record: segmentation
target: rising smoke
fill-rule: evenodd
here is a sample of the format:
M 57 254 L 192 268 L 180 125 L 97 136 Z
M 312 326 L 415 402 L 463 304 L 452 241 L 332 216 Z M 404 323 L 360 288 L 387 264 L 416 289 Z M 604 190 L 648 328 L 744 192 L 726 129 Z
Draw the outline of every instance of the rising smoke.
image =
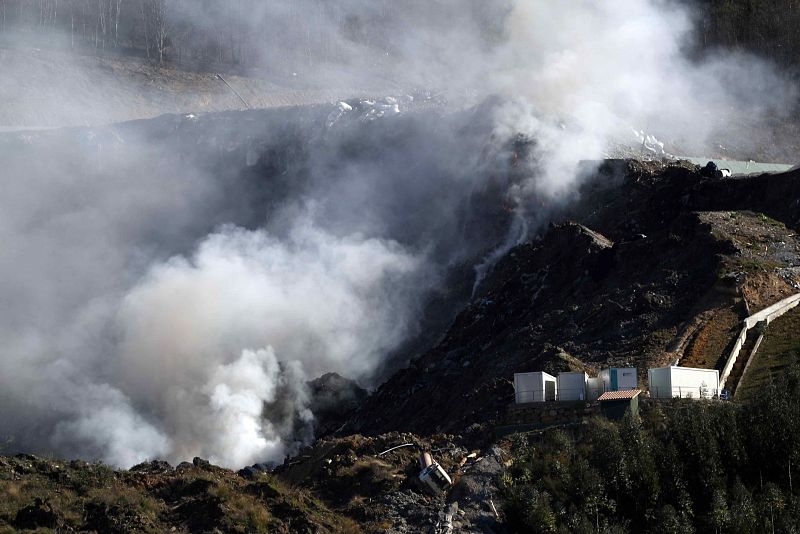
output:
M 472 260 L 482 276 L 508 247 L 534 234 L 557 204 L 572 195 L 581 179 L 580 160 L 602 158 L 613 141 L 626 142 L 633 127 L 704 150 L 720 129 L 789 111 L 795 93 L 770 66 L 740 55 L 692 61 L 683 53 L 693 27 L 686 9 L 655 0 L 497 2 L 494 11 L 481 2 L 419 2 L 421 11 L 394 4 L 380 4 L 392 17 L 377 17 L 374 2 L 349 0 L 336 18 L 310 17 L 326 55 L 316 59 L 310 82 L 347 87 L 382 79 L 394 89 L 421 87 L 446 94 L 454 109 L 499 94 L 482 105 L 444 112 L 427 102 L 391 101 L 217 117 L 162 119 L 151 124 L 8 136 L 1 140 L 4 193 L 0 200 L 0 302 L 0 424 L 15 448 L 101 459 L 124 467 L 155 456 L 177 461 L 199 455 L 226 466 L 281 459 L 311 437 L 307 380 L 333 370 L 371 386 L 386 357 L 416 332 L 426 297 L 439 290 L 449 268 Z M 274 27 L 264 51 L 265 68 L 286 50 L 307 59 L 292 43 L 301 41 L 286 21 L 298 15 L 296 2 L 268 2 L 261 13 L 246 14 L 255 27 Z M 384 48 L 367 47 L 340 23 L 356 16 L 383 20 Z M 526 159 L 508 147 L 519 133 L 534 141 Z M 214 19 L 200 5 L 181 15 L 202 22 Z M 12 77 L 25 80 L 25 67 L 19 64 Z

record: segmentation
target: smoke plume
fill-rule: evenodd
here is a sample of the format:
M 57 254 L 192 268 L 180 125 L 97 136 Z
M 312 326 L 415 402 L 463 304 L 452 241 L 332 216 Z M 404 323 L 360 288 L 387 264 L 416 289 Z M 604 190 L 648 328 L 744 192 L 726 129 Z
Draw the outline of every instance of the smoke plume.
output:
M 655 0 L 459 1 L 397 3 L 349 0 L 329 9 L 322 1 L 258 2 L 239 21 L 259 36 L 260 65 L 309 87 L 343 94 L 386 91 L 397 95 L 297 109 L 165 118 L 124 125 L 0 136 L 3 194 L 0 198 L 0 340 L 0 429 L 17 449 L 97 459 L 125 467 L 155 457 L 178 461 L 197 455 L 229 467 L 282 458 L 313 437 L 307 381 L 331 370 L 374 387 L 388 356 L 415 334 L 427 299 L 441 291 L 449 271 L 471 261 L 476 266 L 477 284 L 508 247 L 535 235 L 557 206 L 571 199 L 584 175 L 580 161 L 603 158 L 616 145 L 640 145 L 637 135 L 652 135 L 686 151 L 717 150 L 722 133 L 746 149 L 754 136 L 740 125 L 760 127 L 763 117 L 782 117 L 796 106 L 796 92 L 771 65 L 741 54 L 692 59 L 685 54 L 692 35 L 692 14 L 679 5 Z M 74 86 L 53 81 L 42 102 L 18 98 L 4 116 L 36 117 L 41 110 L 65 107 L 69 117 L 81 116 L 84 103 L 73 98 Z M 215 24 L 214 2 L 181 3 L 173 16 L 202 28 Z M 29 80 L 34 66 L 16 62 L 0 75 L 0 93 L 11 79 Z M 96 104 L 98 110 L 126 107 L 114 82 Z M 70 66 L 83 73 L 84 61 Z

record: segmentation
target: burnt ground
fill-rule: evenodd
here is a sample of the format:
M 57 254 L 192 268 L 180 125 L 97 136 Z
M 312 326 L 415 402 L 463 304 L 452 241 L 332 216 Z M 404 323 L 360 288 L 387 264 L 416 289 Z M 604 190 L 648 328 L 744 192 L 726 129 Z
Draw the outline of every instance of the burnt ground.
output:
M 616 188 L 590 181 L 574 208 L 538 240 L 516 247 L 496 265 L 474 300 L 458 315 L 441 342 L 379 388 L 349 422 L 342 432 L 379 433 L 398 430 L 422 433 L 457 432 L 471 424 L 493 421 L 513 398 L 511 380 L 515 372 L 633 365 L 641 370 L 677 361 L 715 368 L 738 331 L 734 326 L 741 318 L 798 291 L 800 258 L 795 231 L 800 225 L 800 172 L 723 180 L 703 179 L 693 165 L 626 162 L 624 182 Z

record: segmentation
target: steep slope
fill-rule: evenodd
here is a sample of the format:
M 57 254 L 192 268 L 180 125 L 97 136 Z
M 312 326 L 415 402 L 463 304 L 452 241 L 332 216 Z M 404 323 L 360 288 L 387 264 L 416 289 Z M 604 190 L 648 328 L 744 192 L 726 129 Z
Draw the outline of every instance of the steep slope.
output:
M 701 336 L 720 338 L 703 349 L 708 367 L 716 366 L 735 334 L 729 337 L 725 319 L 716 326 L 707 326 L 721 313 L 745 316 L 747 307 L 760 309 L 794 292 L 800 283 L 800 253 L 793 230 L 765 215 L 704 213 L 745 209 L 763 212 L 796 228 L 800 222 L 795 207 L 800 199 L 800 172 L 718 181 L 703 179 L 692 165 L 643 164 L 634 162 L 627 164 L 623 183 L 617 187 L 594 179 L 582 192 L 581 198 L 567 215 L 568 221 L 552 225 L 540 240 L 518 246 L 500 261 L 482 286 L 479 295 L 461 312 L 442 341 L 381 387 L 350 422 L 350 429 L 368 433 L 399 429 L 420 432 L 457 431 L 471 424 L 490 420 L 513 400 L 510 380 L 514 372 L 594 368 L 608 365 L 637 366 L 641 372 L 649 366 L 667 364 L 683 358 L 688 347 L 701 343 Z M 770 243 L 764 251 L 741 236 L 757 234 Z M 607 164 L 600 173 L 613 173 L 613 165 Z M 731 218 L 749 224 L 731 227 Z

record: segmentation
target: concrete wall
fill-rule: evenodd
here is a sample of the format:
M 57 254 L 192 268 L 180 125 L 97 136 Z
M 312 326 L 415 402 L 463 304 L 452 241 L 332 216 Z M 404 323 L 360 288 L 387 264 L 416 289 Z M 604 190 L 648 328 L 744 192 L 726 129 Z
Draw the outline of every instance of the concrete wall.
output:
M 739 354 L 747 336 L 749 328 L 745 321 L 745 325 L 738 336 L 724 367 L 721 373 L 720 387 L 724 388 L 727 379 L 735 364 Z
M 720 376 L 720 388 L 724 388 L 727 380 L 736 362 L 747 335 L 748 330 L 752 328 L 764 320 L 767 325 L 771 322 L 797 306 L 800 305 L 800 292 L 780 301 L 777 303 L 747 318 L 744 322 L 743 328 L 724 366 Z
M 514 426 L 527 425 L 534 429 L 582 420 L 587 417 L 599 414 L 599 407 L 598 403 L 576 402 L 567 402 L 559 401 L 522 405 L 511 405 L 507 411 L 505 418 L 500 422 L 500 426 Z
M 783 300 L 747 318 L 745 322 L 747 328 L 751 328 L 760 322 L 766 320 L 767 324 L 768 324 L 800 304 L 800 293 Z

